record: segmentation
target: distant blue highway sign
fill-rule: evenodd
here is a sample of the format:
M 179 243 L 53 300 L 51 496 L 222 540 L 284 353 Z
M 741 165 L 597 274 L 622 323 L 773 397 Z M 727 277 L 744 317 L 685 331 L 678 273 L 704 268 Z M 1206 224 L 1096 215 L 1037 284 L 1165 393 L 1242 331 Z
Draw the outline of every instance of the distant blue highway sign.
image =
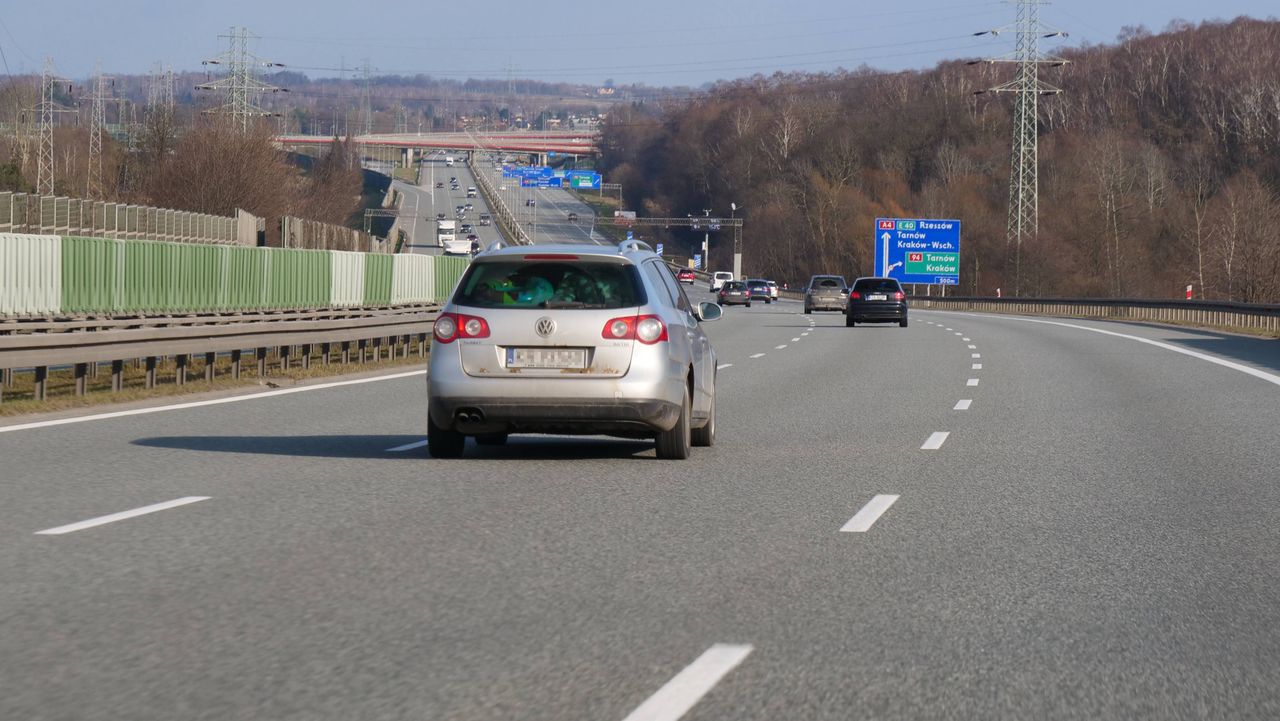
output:
M 961 231 L 961 221 L 955 220 L 877 218 L 874 225 L 875 273 L 894 278 L 900 282 L 933 285 L 957 285 L 959 281 Z

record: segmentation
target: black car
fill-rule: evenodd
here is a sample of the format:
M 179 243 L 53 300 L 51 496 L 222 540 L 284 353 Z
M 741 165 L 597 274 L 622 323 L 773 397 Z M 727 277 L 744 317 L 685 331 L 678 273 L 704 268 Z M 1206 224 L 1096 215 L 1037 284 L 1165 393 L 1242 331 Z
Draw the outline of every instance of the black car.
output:
M 856 323 L 877 322 L 898 322 L 901 327 L 908 327 L 908 303 L 904 292 L 897 279 L 878 277 L 865 277 L 856 279 L 849 291 L 846 314 L 846 327 L 853 327 Z
M 747 280 L 747 287 L 753 299 L 762 299 L 767 304 L 772 304 L 772 296 L 767 282 L 759 279 Z

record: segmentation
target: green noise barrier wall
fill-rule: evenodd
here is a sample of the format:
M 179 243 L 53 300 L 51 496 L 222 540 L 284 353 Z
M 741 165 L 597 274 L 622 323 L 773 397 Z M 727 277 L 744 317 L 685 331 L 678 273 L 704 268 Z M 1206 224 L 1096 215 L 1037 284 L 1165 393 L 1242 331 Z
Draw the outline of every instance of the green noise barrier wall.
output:
M 44 317 L 49 316 L 178 314 L 344 307 L 374 307 L 442 302 L 461 276 L 468 261 L 461 258 L 191 244 L 46 235 L 0 234 L 0 317 Z

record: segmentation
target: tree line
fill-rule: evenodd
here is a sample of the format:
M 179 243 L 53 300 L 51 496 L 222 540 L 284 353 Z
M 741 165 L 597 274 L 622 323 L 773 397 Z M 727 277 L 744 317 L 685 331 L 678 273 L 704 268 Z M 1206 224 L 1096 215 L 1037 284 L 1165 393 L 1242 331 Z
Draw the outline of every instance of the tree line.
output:
M 1014 253 L 1006 238 L 1012 109 L 1010 96 L 974 93 L 1010 80 L 1010 66 L 952 61 L 926 71 L 886 73 L 867 69 L 826 74 L 778 74 L 722 83 L 695 99 L 658 105 L 634 105 L 610 115 L 602 139 L 602 165 L 612 181 L 622 183 L 627 205 L 648 216 L 727 215 L 731 202 L 743 208 L 746 269 L 751 273 L 800 283 L 813 273 L 872 274 L 875 217 L 955 218 L 964 222 L 961 293 L 980 295 L 1009 294 L 1014 284 Z M 1198 297 L 1256 302 L 1280 302 L 1280 22 L 1242 18 L 1229 22 L 1175 23 L 1160 34 L 1129 27 L 1114 44 L 1076 48 L 1062 53 L 1070 64 L 1042 75 L 1065 93 L 1039 100 L 1039 233 L 1022 248 L 1021 295 L 1178 298 L 1190 284 Z M 714 267 L 730 267 L 732 247 L 721 240 L 711 252 Z

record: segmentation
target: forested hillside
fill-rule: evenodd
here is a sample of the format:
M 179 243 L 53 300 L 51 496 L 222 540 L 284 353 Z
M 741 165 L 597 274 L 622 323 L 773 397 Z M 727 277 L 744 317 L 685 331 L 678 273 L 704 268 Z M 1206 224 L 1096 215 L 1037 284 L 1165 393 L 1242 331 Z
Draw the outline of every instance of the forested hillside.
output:
M 603 164 L 611 180 L 622 183 L 628 204 L 645 215 L 727 214 L 731 201 L 744 209 L 747 271 L 796 282 L 815 272 L 872 273 L 872 220 L 877 216 L 958 218 L 965 224 L 961 292 L 984 295 L 1013 289 L 1012 253 L 1006 242 L 1012 96 L 974 93 L 1012 79 L 1012 66 L 954 62 L 924 72 L 880 73 L 868 69 L 842 74 L 759 77 L 718 86 L 707 95 L 663 107 L 635 106 L 612 115 L 605 131 Z M 1064 53 L 1070 64 L 1041 75 L 1066 92 L 1040 99 L 1040 233 L 1024 249 L 1021 294 L 1041 296 L 1180 297 L 1189 283 L 1199 297 L 1278 302 L 1280 292 L 1280 22 L 1240 19 L 1227 23 L 1175 26 L 1158 35 L 1132 30 L 1112 45 L 1081 48 Z M 713 266 L 729 268 L 731 244 L 722 240 L 713 247 Z

